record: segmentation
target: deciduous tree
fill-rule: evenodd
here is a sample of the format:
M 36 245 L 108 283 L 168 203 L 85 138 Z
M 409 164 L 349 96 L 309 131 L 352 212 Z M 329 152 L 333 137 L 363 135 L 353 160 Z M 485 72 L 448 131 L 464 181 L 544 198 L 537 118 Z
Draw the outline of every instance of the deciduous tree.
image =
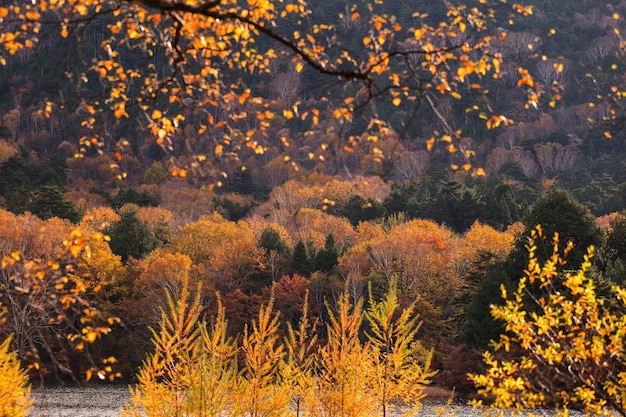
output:
M 85 374 L 88 378 L 95 374 L 104 379 L 107 373 L 114 378 L 108 359 L 99 364 L 85 347 L 111 331 L 111 326 L 119 320 L 112 317 L 101 317 L 94 304 L 90 302 L 87 283 L 78 274 L 82 257 L 91 255 L 90 240 L 102 239 L 102 235 L 92 235 L 88 240 L 81 230 L 75 228 L 60 245 L 60 250 L 46 258 L 26 258 L 16 251 L 3 257 L 0 273 L 2 284 L 0 294 L 3 306 L 7 311 L 7 317 L 1 328 L 5 335 L 14 334 L 13 342 L 20 358 L 39 371 L 40 377 L 44 376 L 43 365 L 49 368 L 55 380 L 61 383 L 65 377 L 77 381 Z M 71 360 L 80 358 L 81 366 L 75 369 Z
M 484 359 L 487 369 L 484 373 L 470 375 L 480 393 L 493 399 L 492 407 L 524 409 L 555 405 L 561 408 L 581 408 L 596 415 L 611 410 L 625 416 L 625 397 L 623 380 L 625 373 L 624 343 L 625 305 L 626 290 L 618 286 L 612 287 L 616 298 L 610 301 L 600 297 L 593 279 L 589 276 L 593 246 L 587 251 L 579 270 L 573 270 L 565 262 L 573 246 L 571 242 L 563 247 L 556 233 L 552 240 L 552 252 L 544 262 L 537 257 L 538 241 L 546 239 L 540 228 L 532 232 L 528 247 L 529 263 L 515 290 L 510 295 L 502 286 L 502 294 L 506 304 L 491 307 L 493 318 L 505 322 L 505 331 L 495 345 L 496 354 L 485 352 Z M 537 284 L 545 292 L 538 295 L 528 288 Z
M 370 287 L 370 300 L 366 315 L 370 328 L 366 333 L 369 340 L 374 370 L 373 377 L 375 381 L 373 392 L 377 400 L 382 417 L 398 414 L 406 416 L 416 415 L 425 396 L 423 389 L 436 373 L 429 369 L 432 352 L 420 363 L 419 358 L 414 357 L 413 344 L 416 340 L 416 334 L 419 328 L 418 317 L 414 313 L 414 304 L 404 309 L 397 315 L 400 306 L 395 280 L 391 280 L 386 296 L 382 300 L 378 301 L 373 298 Z
M 26 417 L 29 413 L 32 406 L 32 401 L 30 398 L 30 387 L 26 370 L 22 368 L 17 354 L 11 350 L 11 338 L 7 337 L 0 345 L 0 414 L 7 417 Z

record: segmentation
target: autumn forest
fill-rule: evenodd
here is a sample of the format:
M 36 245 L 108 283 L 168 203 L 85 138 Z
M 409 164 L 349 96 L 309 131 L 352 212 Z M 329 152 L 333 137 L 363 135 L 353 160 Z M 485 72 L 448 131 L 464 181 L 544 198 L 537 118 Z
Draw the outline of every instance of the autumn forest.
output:
M 0 415 L 23 416 L 29 410 L 29 385 L 134 383 L 122 415 L 385 416 L 397 411 L 413 416 L 429 384 L 498 408 L 558 407 L 624 415 L 626 408 L 626 161 L 624 118 L 626 2 L 577 0 L 509 2 L 505 0 L 444 1 L 164 0 L 54 0 L 27 2 L 3 0 L 0 9 L 0 341 Z

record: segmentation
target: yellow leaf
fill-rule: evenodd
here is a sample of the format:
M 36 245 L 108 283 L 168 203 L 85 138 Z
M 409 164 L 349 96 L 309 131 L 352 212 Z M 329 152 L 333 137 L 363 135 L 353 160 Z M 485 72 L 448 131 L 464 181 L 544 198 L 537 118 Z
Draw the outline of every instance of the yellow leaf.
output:
M 499 59 L 497 58 L 493 58 L 492 62 L 493 62 L 495 72 L 498 73 L 500 72 L 500 64 L 501 64 Z
M 612 136 L 610 132 L 606 131 L 603 134 L 605 137 L 610 139 L 611 137 L 612 139 Z
M 84 338 L 87 342 L 92 343 L 96 340 L 98 335 L 97 332 L 93 331 L 88 331 Z
M 297 63 L 295 68 L 297 73 L 300 73 L 303 69 L 303 64 L 300 62 Z
M 114 116 L 117 118 L 121 118 L 128 115 L 125 110 L 125 104 L 123 103 L 119 103 L 114 111 Z
M 86 16 L 88 13 L 88 9 L 85 5 L 79 4 L 75 6 L 75 9 L 78 14 L 82 16 Z
M 427 150 L 430 151 L 431 151 L 434 145 L 435 141 L 435 139 L 433 138 L 431 138 L 426 141 L 427 146 Z
M 400 105 L 402 100 L 401 99 L 400 97 L 396 97 L 392 100 L 392 104 L 397 107 L 398 106 Z
M 426 29 L 422 28 L 416 30 L 415 29 L 414 36 L 416 40 L 420 40 L 424 35 L 426 33 Z
M 152 114 L 152 119 L 160 119 L 162 116 L 162 112 L 160 110 L 156 109 L 155 109 Z
M 284 110 L 283 111 L 283 116 L 288 120 L 292 119 L 294 116 L 293 111 L 286 109 Z

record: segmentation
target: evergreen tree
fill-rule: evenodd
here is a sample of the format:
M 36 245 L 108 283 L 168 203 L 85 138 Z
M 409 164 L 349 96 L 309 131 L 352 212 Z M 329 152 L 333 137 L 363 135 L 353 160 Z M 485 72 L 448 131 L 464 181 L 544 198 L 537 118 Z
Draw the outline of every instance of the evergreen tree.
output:
M 513 291 L 528 265 L 528 237 L 537 225 L 541 225 L 543 236 L 552 237 L 555 232 L 559 232 L 561 252 L 569 240 L 575 244 L 566 258 L 567 265 L 576 265 L 581 263 L 587 247 L 593 245 L 599 248 L 603 242 L 602 233 L 587 209 L 573 198 L 570 193 L 562 190 L 556 190 L 537 200 L 530 209 L 524 218 L 525 230 L 519 237 L 514 248 L 506 259 L 491 259 L 487 255 L 466 278 L 468 285 L 464 295 L 457 302 L 463 306 L 460 318 L 460 339 L 471 346 L 481 349 L 486 349 L 490 341 L 503 332 L 502 323 L 494 323 L 489 306 L 503 304 L 500 289 L 503 284 L 508 291 Z M 552 252 L 551 242 L 538 240 L 534 243 L 539 246 L 535 256 L 543 263 Z M 529 291 L 541 291 L 541 289 L 528 286 Z
M 339 256 L 339 252 L 336 246 L 333 234 L 331 233 L 326 236 L 325 244 L 324 248 L 317 253 L 315 265 L 315 269 L 324 272 L 332 272 L 338 263 Z
M 139 259 L 146 255 L 158 246 L 159 241 L 149 229 L 146 223 L 140 220 L 135 209 L 128 209 L 120 213 L 121 219 L 111 225 L 107 233 L 111 239 L 109 244 L 113 253 L 121 256 L 124 261 L 131 257 Z
M 605 263 L 605 268 L 604 273 L 607 279 L 619 284 L 623 285 L 626 280 L 626 212 L 622 212 L 620 216 L 611 222 L 611 226 L 607 235 L 607 240 L 603 252 Z
M 80 221 L 80 215 L 76 210 L 74 204 L 65 197 L 60 187 L 53 185 L 45 185 L 37 190 L 32 192 L 28 203 L 25 208 L 40 218 L 45 220 L 53 217 L 57 217 L 69 220 L 74 223 Z
M 604 242 L 603 234 L 597 225 L 588 208 L 579 203 L 568 191 L 558 189 L 538 199 L 531 207 L 529 211 L 524 217 L 523 221 L 525 228 L 523 239 L 517 241 L 515 249 L 511 256 L 519 270 L 520 275 L 528 259 L 528 253 L 526 249 L 527 237 L 537 225 L 541 226 L 544 236 L 552 237 L 555 232 L 559 233 L 561 249 L 571 240 L 574 246 L 565 259 L 569 265 L 580 265 L 589 246 L 601 247 Z M 542 252 L 538 252 L 537 255 L 540 262 L 544 262 L 551 252 L 551 248 L 547 248 Z
M 338 216 L 346 217 L 354 227 L 360 222 L 386 217 L 386 208 L 380 203 L 371 198 L 365 199 L 358 195 L 352 195 L 345 206 L 339 208 L 337 212 Z
M 313 266 L 307 252 L 307 250 L 303 242 L 300 240 L 295 247 L 293 253 L 291 260 L 291 266 L 295 272 L 302 276 L 309 277 L 313 270 Z
M 289 250 L 287 245 L 280 235 L 280 234 L 277 230 L 270 226 L 268 226 L 262 232 L 257 245 L 258 247 L 264 249 L 268 254 L 270 251 L 274 251 L 279 254 L 284 256 L 288 254 Z

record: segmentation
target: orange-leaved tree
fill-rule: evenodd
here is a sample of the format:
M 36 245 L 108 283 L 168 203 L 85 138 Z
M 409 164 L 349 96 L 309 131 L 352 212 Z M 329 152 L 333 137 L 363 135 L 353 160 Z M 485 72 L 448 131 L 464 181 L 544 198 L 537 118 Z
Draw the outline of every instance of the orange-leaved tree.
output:
M 82 372 L 88 379 L 95 374 L 103 380 L 108 372 L 110 378 L 116 377 L 111 368 L 112 358 L 105 358 L 101 364 L 91 355 L 87 346 L 111 331 L 111 326 L 119 320 L 114 317 L 103 317 L 91 301 L 94 288 L 79 274 L 92 255 L 91 245 L 104 238 L 102 234 L 92 234 L 87 238 L 80 229 L 73 229 L 55 253 L 46 258 L 27 258 L 17 251 L 3 257 L 0 272 L 0 298 L 7 313 L 6 320 L 0 328 L 6 335 L 15 334 L 13 342 L 21 359 L 38 371 L 42 379 L 45 373 L 40 367 L 44 357 L 49 363 L 49 372 L 59 382 L 66 378 L 78 381 Z M 71 369 L 69 361 L 76 354 L 84 365 L 81 369 Z
M 64 40 L 76 48 L 76 64 L 65 73 L 76 90 L 71 97 L 49 97 L 42 105 L 37 117 L 46 117 L 64 108 L 80 118 L 79 149 L 94 146 L 109 150 L 122 171 L 123 154 L 130 141 L 113 136 L 115 120 L 130 118 L 138 120 L 177 162 L 171 173 L 185 177 L 188 169 L 218 179 L 222 172 L 217 160 L 266 153 L 273 136 L 281 140 L 283 152 L 291 141 L 290 135 L 278 134 L 285 121 L 301 119 L 314 126 L 325 120 L 329 138 L 319 148 L 348 156 L 359 146 L 367 150 L 372 142 L 395 135 L 381 117 L 376 106 L 372 106 L 364 126 L 368 134 L 346 135 L 355 112 L 378 97 L 407 112 L 408 120 L 418 117 L 415 104 L 423 104 L 439 125 L 428 144 L 429 149 L 439 136 L 448 150 L 466 161 L 473 154 L 460 143 L 461 133 L 440 109 L 439 102 L 489 94 L 483 82 L 487 78 L 499 78 L 504 58 L 493 41 L 507 36 L 493 25 L 496 7 L 507 7 L 509 14 L 531 14 L 533 8 L 500 0 L 481 0 L 479 6 L 443 4 L 446 9 L 439 21 L 416 9 L 409 20 L 391 15 L 382 0 L 353 4 L 330 18 L 305 0 L 259 0 L 243 2 L 235 0 L 70 0 L 27 2 L 11 0 L 0 6 L 0 63 L 11 64 L 12 56 L 44 46 L 52 39 Z M 321 88 L 327 92 L 312 102 L 297 99 L 305 68 L 311 68 L 343 86 L 339 88 Z M 529 100 L 535 107 L 544 89 L 558 94 L 559 86 L 542 87 L 522 68 L 514 74 L 518 86 L 528 90 Z M 510 120 L 494 111 L 488 103 L 474 99 L 468 111 L 485 120 L 488 128 L 508 124 Z M 388 159 L 380 145 L 371 149 L 377 161 Z M 264 76 L 275 77 L 269 82 L 258 83 Z M 269 93 L 255 87 L 269 84 Z M 333 93 L 341 94 L 334 100 L 324 100 Z M 328 146 L 334 140 L 339 146 Z
M 545 239 L 540 228 L 533 230 L 527 247 L 529 251 L 529 264 L 514 293 L 508 295 L 503 286 L 504 305 L 492 306 L 492 317 L 505 323 L 505 331 L 495 345 L 495 353 L 485 352 L 484 359 L 487 369 L 483 374 L 470 375 L 480 394 L 492 400 L 491 407 L 526 409 L 555 405 L 562 408 L 581 408 L 590 414 L 613 413 L 626 416 L 626 357 L 624 352 L 626 321 L 626 289 L 614 285 L 612 295 L 604 298 L 599 294 L 590 270 L 593 247 L 588 252 L 579 270 L 571 270 L 566 267 L 565 257 L 572 247 L 571 243 L 560 251 L 558 234 L 554 235 L 552 255 L 542 264 L 535 258 L 539 239 Z

